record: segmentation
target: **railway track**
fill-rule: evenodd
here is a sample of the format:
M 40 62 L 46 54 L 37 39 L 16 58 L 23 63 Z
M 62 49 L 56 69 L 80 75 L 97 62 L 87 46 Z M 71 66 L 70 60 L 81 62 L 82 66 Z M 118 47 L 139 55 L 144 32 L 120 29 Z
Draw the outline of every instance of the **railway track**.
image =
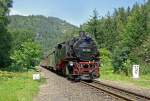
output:
M 109 85 L 103 83 L 95 80 L 91 83 L 85 82 L 86 81 L 82 81 L 80 82 L 86 85 L 96 89 L 99 90 L 103 91 L 107 93 L 112 96 L 114 96 L 118 98 L 120 98 L 127 101 L 150 101 L 150 97 L 146 96 L 133 92 L 119 88 Z

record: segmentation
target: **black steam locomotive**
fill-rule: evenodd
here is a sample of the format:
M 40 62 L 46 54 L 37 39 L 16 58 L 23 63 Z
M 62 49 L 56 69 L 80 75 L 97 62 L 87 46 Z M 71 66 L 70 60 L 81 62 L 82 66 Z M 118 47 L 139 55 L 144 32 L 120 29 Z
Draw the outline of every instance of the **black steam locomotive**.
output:
M 91 80 L 99 77 L 99 68 L 100 64 L 99 59 L 99 52 L 97 48 L 96 44 L 92 38 L 84 33 L 85 32 L 81 32 L 79 37 L 74 37 L 72 40 L 61 43 L 56 46 L 53 52 L 53 54 L 48 55 L 43 63 L 47 68 L 50 68 L 58 72 L 59 73 L 61 73 L 69 78 L 74 79 L 76 79 L 81 80 L 79 79 L 86 80 Z

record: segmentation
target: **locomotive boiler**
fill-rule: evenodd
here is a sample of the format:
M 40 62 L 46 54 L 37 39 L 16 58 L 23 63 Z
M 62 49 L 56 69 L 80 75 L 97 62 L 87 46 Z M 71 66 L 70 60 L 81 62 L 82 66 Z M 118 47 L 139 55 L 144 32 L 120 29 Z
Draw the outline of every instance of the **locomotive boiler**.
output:
M 78 80 L 91 80 L 99 77 L 99 69 L 100 65 L 99 58 L 99 52 L 96 45 L 95 41 L 89 36 L 83 32 L 79 34 L 81 35 L 80 36 L 72 38 L 71 40 L 61 43 L 58 44 L 55 48 L 52 54 L 51 54 L 45 59 L 48 66 L 46 67 L 52 67 L 50 68 L 54 70 L 58 73 L 60 73 L 66 76 L 71 79 Z

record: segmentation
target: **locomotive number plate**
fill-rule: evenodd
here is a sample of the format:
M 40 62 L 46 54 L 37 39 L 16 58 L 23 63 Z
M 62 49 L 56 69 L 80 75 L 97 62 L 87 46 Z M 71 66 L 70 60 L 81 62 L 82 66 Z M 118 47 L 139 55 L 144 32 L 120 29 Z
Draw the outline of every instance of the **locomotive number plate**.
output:
M 91 52 L 91 49 L 83 49 L 84 52 Z

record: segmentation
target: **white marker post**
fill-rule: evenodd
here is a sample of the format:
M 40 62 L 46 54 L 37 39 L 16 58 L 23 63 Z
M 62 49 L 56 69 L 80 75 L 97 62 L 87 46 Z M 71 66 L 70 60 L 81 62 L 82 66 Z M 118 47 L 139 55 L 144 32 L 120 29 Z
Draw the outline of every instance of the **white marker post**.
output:
M 138 79 L 139 77 L 139 65 L 133 65 L 132 70 L 132 74 L 134 79 Z
M 40 74 L 33 74 L 33 80 L 40 80 Z

